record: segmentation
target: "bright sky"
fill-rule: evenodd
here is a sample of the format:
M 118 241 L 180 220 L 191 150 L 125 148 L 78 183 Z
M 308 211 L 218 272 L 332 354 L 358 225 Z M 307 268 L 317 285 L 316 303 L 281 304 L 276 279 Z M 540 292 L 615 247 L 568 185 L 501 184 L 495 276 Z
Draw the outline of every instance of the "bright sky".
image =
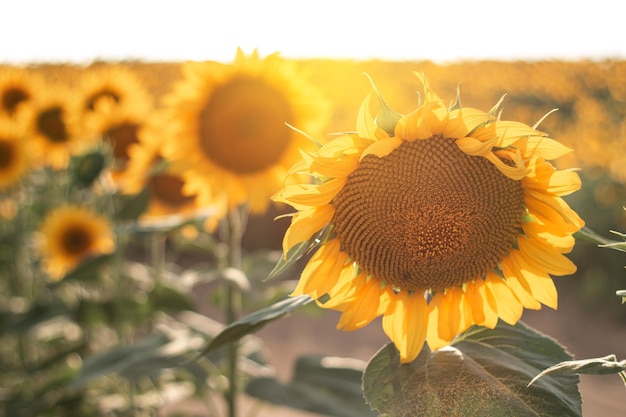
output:
M 620 2 L 613 0 L 576 1 L 530 0 L 511 2 L 482 0 L 221 0 L 4 0 L 0 6 L 0 62 L 16 63 L 41 62 L 72 62 L 87 63 L 94 59 L 139 59 L 149 61 L 211 60 L 231 61 L 239 45 L 247 54 L 257 47 L 262 56 L 276 51 L 289 58 L 329 58 L 409 60 L 430 60 L 440 63 L 462 60 L 489 59 L 507 60 L 578 59 L 626 59 L 626 28 Z

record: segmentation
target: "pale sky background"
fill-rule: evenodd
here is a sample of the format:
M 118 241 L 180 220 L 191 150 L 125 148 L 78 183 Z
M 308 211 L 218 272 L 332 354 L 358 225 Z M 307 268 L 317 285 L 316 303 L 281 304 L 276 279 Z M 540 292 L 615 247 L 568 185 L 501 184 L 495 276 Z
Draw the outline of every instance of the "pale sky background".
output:
M 113 60 L 136 59 L 147 61 L 213 60 L 232 61 L 238 45 L 247 53 L 257 48 L 262 56 L 276 51 L 289 58 L 328 58 L 410 60 L 431 60 L 438 63 L 485 59 L 510 60 L 537 60 L 626 59 L 626 23 L 620 2 L 615 0 L 573 1 L 530 0 L 513 2 L 480 0 L 377 0 L 348 1 L 334 0 L 178 0 L 174 1 L 116 0 L 1 0 L 0 5 L 0 63 L 63 62 L 87 63 L 95 59 Z

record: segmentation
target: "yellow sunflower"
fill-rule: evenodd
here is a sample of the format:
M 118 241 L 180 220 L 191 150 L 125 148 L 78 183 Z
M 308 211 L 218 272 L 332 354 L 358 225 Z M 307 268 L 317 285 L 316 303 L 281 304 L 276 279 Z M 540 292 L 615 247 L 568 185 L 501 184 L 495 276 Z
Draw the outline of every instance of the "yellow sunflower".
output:
M 146 109 L 137 109 L 130 107 L 119 107 L 108 103 L 100 107 L 98 117 L 91 118 L 84 123 L 85 131 L 90 138 L 98 138 L 108 144 L 111 148 L 114 163 L 110 172 L 115 183 L 119 187 L 119 178 L 125 170 L 129 159 L 129 150 L 131 146 L 138 143 L 138 136 L 141 128 L 149 114 Z
M 70 156 L 83 150 L 88 142 L 78 135 L 78 122 L 76 116 L 76 111 L 71 93 L 67 88 L 54 85 L 48 85 L 45 91 L 35 98 L 25 113 L 26 124 L 33 139 L 35 153 L 34 158 L 38 164 L 60 169 L 67 167 Z
M 524 308 L 557 307 L 557 292 L 550 275 L 565 275 L 574 273 L 577 267 L 563 255 L 574 247 L 573 235 L 584 223 L 561 197 L 580 188 L 580 179 L 574 171 L 558 171 L 548 162 L 571 151 L 545 134 L 520 122 L 499 120 L 497 105 L 489 112 L 459 106 L 458 99 L 449 109 L 429 86 L 422 74 L 417 74 L 425 86 L 424 103 L 408 115 L 399 115 L 370 93 L 358 113 L 357 133 L 341 136 L 308 153 L 290 172 L 312 176 L 313 182 L 286 185 L 273 199 L 290 204 L 297 209 L 283 242 L 285 254 L 296 245 L 319 239 L 320 245 L 304 269 L 293 295 L 309 294 L 322 306 L 343 312 L 337 327 L 354 331 L 382 315 L 382 327 L 399 351 L 402 362 L 410 362 L 419 354 L 426 340 L 431 349 L 441 348 L 473 324 L 493 328 L 499 318 L 512 325 L 520 319 Z M 380 106 L 376 119 L 373 115 L 377 102 Z
M 0 192 L 17 183 L 28 171 L 32 165 L 32 147 L 23 131 L 14 120 L 0 118 Z
M 130 145 L 128 149 L 128 161 L 125 169 L 118 179 L 121 188 L 124 192 L 133 194 L 139 192 L 147 186 L 150 190 L 150 200 L 146 212 L 142 215 L 142 219 L 149 219 L 172 215 L 180 215 L 185 216 L 197 214 L 199 208 L 195 196 L 187 195 L 183 192 L 184 184 L 181 166 L 167 164 L 162 157 L 162 146 L 168 135 L 167 124 L 162 123 L 163 120 L 159 112 L 154 112 L 141 127 L 138 132 L 138 141 Z
M 295 63 L 284 59 L 275 54 L 260 58 L 256 50 L 247 57 L 239 48 L 232 65 L 213 62 L 189 62 L 183 68 L 183 78 L 165 98 L 173 135 L 164 146 L 164 157 L 171 162 L 183 161 L 187 168 L 184 176 L 186 193 L 197 195 L 202 206 L 214 206 L 219 219 L 226 211 L 247 202 L 252 213 L 263 213 L 270 202 L 270 197 L 282 186 L 285 173 L 299 157 L 298 149 L 309 145 L 308 140 L 288 127 L 286 123 L 305 129 L 309 132 L 317 132 L 325 126 L 328 114 L 328 104 L 318 91 L 306 82 L 306 75 L 296 69 Z
M 44 90 L 44 82 L 42 78 L 25 67 L 9 66 L 5 67 L 0 67 L 0 116 L 9 117 L 15 117 L 22 107 L 30 101 L 40 92 Z
M 42 267 L 52 279 L 58 280 L 90 257 L 111 253 L 114 249 L 114 236 L 108 219 L 84 207 L 67 205 L 56 209 L 47 215 L 40 229 L 40 253 L 42 257 Z
M 154 107 L 153 99 L 149 92 L 135 72 L 128 68 L 120 65 L 111 64 L 107 65 L 88 67 L 83 73 L 77 89 L 77 98 L 80 117 L 86 125 L 84 135 L 90 135 L 90 129 L 94 123 L 97 123 L 101 112 L 110 113 L 111 107 L 116 108 L 130 109 L 137 114 L 147 114 Z

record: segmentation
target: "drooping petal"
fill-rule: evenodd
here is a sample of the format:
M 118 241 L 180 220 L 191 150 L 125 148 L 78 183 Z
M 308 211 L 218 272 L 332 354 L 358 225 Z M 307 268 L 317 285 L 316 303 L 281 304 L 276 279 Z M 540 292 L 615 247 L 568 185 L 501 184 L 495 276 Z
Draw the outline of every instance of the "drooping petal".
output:
M 405 291 L 400 291 L 393 299 L 390 303 L 382 321 L 384 331 L 394 343 L 400 354 L 400 359 L 401 363 L 407 363 L 413 361 L 418 355 L 424 345 L 427 327 L 427 310 L 426 301 L 422 294 L 417 294 L 410 295 Z

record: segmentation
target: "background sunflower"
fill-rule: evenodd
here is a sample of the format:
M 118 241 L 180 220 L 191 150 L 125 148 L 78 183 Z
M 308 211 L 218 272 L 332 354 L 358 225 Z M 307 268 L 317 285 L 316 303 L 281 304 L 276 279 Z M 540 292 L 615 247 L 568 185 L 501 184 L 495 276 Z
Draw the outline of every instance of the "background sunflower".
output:
M 164 99 L 167 118 L 172 125 L 172 138 L 164 145 L 163 156 L 174 164 L 184 161 L 187 167 L 183 175 L 188 193 L 197 195 L 201 205 L 216 207 L 218 218 L 231 209 L 245 203 L 249 204 L 252 213 L 264 212 L 270 202 L 269 197 L 280 188 L 285 173 L 298 156 L 298 149 L 311 147 L 307 139 L 287 127 L 286 122 L 311 132 L 318 132 L 326 124 L 328 108 L 321 94 L 307 82 L 304 72 L 299 73 L 293 63 L 274 54 L 261 59 L 256 51 L 247 57 L 239 50 L 233 63 L 228 65 L 211 62 L 189 62 L 183 69 L 183 78 Z
M 115 247 L 113 232 L 107 218 L 100 215 L 87 208 L 69 205 L 53 209 L 44 219 L 39 231 L 40 237 L 39 250 L 42 258 L 43 268 L 54 281 L 60 279 L 67 273 L 75 268 L 82 262 L 91 257 L 112 252 Z

